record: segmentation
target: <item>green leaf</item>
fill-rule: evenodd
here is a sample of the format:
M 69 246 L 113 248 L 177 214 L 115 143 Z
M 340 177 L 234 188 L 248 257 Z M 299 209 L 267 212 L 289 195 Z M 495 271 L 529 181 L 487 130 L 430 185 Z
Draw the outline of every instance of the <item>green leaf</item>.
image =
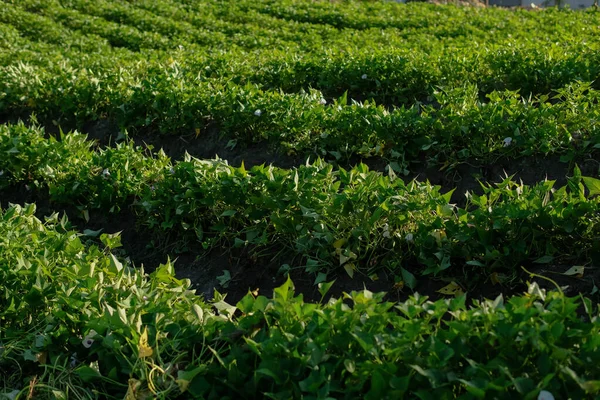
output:
M 83 366 L 78 367 L 75 371 L 75 373 L 85 382 L 90 382 L 97 379 L 102 378 L 102 376 L 99 372 L 99 371 L 91 367 L 83 365 L 85 366 Z
M 546 264 L 552 262 L 554 259 L 554 257 L 550 255 L 545 255 L 533 261 L 534 263 L 541 264 Z
M 96 237 L 104 230 L 102 229 L 96 230 L 96 231 L 88 229 L 87 229 L 83 231 L 83 233 L 84 235 L 90 237 Z
M 321 295 L 321 296 L 323 299 L 335 282 L 335 280 L 334 280 L 330 282 L 322 282 L 318 284 L 318 290 Z
M 401 391 L 403 393 L 407 391 L 408 391 L 410 382 L 410 375 L 405 376 L 401 377 L 396 376 L 392 376 L 390 379 L 390 386 L 394 389 Z
M 564 324 L 558 321 L 551 325 L 550 331 L 555 339 L 558 340 L 563 333 L 565 329 Z
M 248 292 L 236 305 L 236 306 L 242 313 L 247 314 L 252 312 L 254 307 L 255 299 L 252 293 Z
M 584 381 L 580 383 L 580 385 L 586 392 L 591 393 L 596 393 L 596 394 L 600 392 L 600 380 L 587 380 L 589 381 Z
M 112 234 L 103 234 L 100 236 L 100 240 L 107 248 L 112 249 L 118 248 L 122 246 L 120 232 Z
M 453 194 L 456 189 L 453 189 L 442 195 L 442 197 L 448 204 L 451 200 L 451 198 Z
M 174 282 L 178 281 L 174 278 L 174 269 L 172 264 L 169 259 L 166 264 L 161 264 L 151 275 L 157 282 L 166 283 Z
M 346 263 L 348 264 L 344 264 L 343 268 L 349 276 L 351 278 L 353 278 L 355 267 L 354 263 Z
M 344 361 L 344 365 L 347 371 L 352 374 L 355 372 L 356 368 L 355 362 L 353 360 L 349 359 L 345 359 Z
M 117 307 L 117 310 L 118 316 L 121 321 L 124 325 L 128 325 L 128 323 L 127 314 L 125 309 L 121 307 Z
M 598 179 L 590 177 L 582 177 L 584 183 L 590 193 L 590 196 L 595 196 L 600 194 L 600 179 Z
M 281 378 L 276 374 L 274 372 L 267 368 L 260 368 L 256 370 L 257 375 L 258 374 L 261 374 L 272 378 L 277 384 L 281 384 Z
M 403 268 L 401 268 L 402 279 L 411 290 L 414 290 L 417 284 L 417 281 L 414 275 L 410 272 Z
M 0 400 L 13 400 L 17 399 L 17 396 L 22 392 L 19 390 L 15 390 L 17 389 L 10 391 L 0 392 Z
M 121 262 L 111 253 L 109 256 L 110 263 L 110 267 L 111 267 L 113 271 L 117 273 L 123 270 L 123 266 Z
M 563 275 L 568 276 L 574 276 L 582 277 L 584 273 L 585 269 L 585 267 L 583 266 L 574 266 L 570 268 L 565 272 L 561 274 Z
M 289 295 L 293 293 L 294 286 L 292 281 L 288 274 L 288 277 L 285 283 L 279 287 L 274 289 L 274 298 L 279 298 L 283 300 L 287 300 Z
M 314 283 L 315 285 L 319 285 L 319 287 L 322 283 L 322 282 L 326 281 L 327 277 L 327 274 L 322 272 L 319 272 L 316 277 Z
M 223 274 L 219 276 L 216 278 L 221 286 L 224 288 L 227 288 L 232 278 L 231 274 L 229 270 L 223 270 Z
M 53 394 L 55 400 L 67 400 L 67 396 L 66 396 L 65 392 L 58 390 L 52 390 L 52 394 Z
M 463 379 L 459 379 L 457 380 L 464 384 L 467 391 L 474 396 L 481 399 L 485 398 L 485 394 L 486 394 L 485 390 L 482 389 L 477 386 L 476 383 L 472 382 Z
M 371 375 L 371 385 L 370 390 L 367 394 L 368 398 L 374 399 L 376 398 L 381 399 L 386 391 L 388 384 L 387 380 L 383 376 L 379 371 L 375 370 Z
M 369 221 L 370 226 L 371 225 L 374 225 L 380 219 L 383 212 L 383 209 L 380 207 L 378 207 L 372 215 Z
M 467 261 L 466 264 L 472 266 L 484 267 L 486 265 L 476 260 L 469 260 L 471 261 Z
M 212 304 L 218 310 L 220 314 L 225 314 L 228 318 L 232 318 L 235 313 L 237 309 L 237 307 L 230 304 L 222 300 L 219 301 Z

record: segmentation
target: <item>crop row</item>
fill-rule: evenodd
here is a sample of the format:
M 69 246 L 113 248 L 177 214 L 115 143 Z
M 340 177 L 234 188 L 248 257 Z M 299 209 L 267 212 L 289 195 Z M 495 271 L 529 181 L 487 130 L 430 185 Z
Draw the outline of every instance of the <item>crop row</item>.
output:
M 394 28 L 401 31 L 414 29 L 428 31 L 440 36 L 458 37 L 472 35 L 493 40 L 489 34 L 501 31 L 512 32 L 516 36 L 527 36 L 526 32 L 536 31 L 542 34 L 559 35 L 573 33 L 570 28 L 578 30 L 585 27 L 589 28 L 588 22 L 596 20 L 597 16 L 592 13 L 582 13 L 570 16 L 573 18 L 569 25 L 564 25 L 564 14 L 552 10 L 546 13 L 531 13 L 526 10 L 479 9 L 474 7 L 441 7 L 432 4 L 424 5 L 411 4 L 403 6 L 389 2 L 370 2 L 352 1 L 330 4 L 324 1 L 310 2 L 300 0 L 272 1 L 261 2 L 242 1 L 243 6 L 282 19 L 321 25 L 327 25 L 342 29 L 364 30 L 372 28 L 383 29 Z M 590 29 L 589 34 L 594 37 L 597 33 Z M 191 5 L 196 11 L 201 7 Z M 456 26 L 459 21 L 464 22 Z
M 290 170 L 258 165 L 247 171 L 242 167 L 236 168 L 218 160 L 198 160 L 190 157 L 174 163 L 161 153 L 154 158 L 146 156 L 143 149 L 124 144 L 102 150 L 92 150 L 93 143 L 76 133 L 64 135 L 61 141 L 44 138 L 43 131 L 20 125 L 3 125 L 0 129 L 0 153 L 6 155 L 0 162 L 3 186 L 25 184 L 49 191 L 51 201 L 64 205 L 78 205 L 83 212 L 93 208 L 115 211 L 132 206 L 141 223 L 157 235 L 167 234 L 181 245 L 197 242 L 207 249 L 217 246 L 247 247 L 253 252 L 273 253 L 283 249 L 302 258 L 306 270 L 317 275 L 317 280 L 324 280 L 328 273 L 344 270 L 351 276 L 357 271 L 368 273 L 379 268 L 388 268 L 399 276 L 411 270 L 416 275 L 447 273 L 454 276 L 464 272 L 470 287 L 496 271 L 509 276 L 523 263 L 538 262 L 584 263 L 597 262 L 600 255 L 600 180 L 582 177 L 577 168 L 566 187 L 553 188 L 553 181 L 545 181 L 530 187 L 507 179 L 495 185 L 482 185 L 481 194 L 468 193 L 466 206 L 462 208 L 449 203 L 451 193 L 441 194 L 438 187 L 414 181 L 406 184 L 390 170 L 388 176 L 370 171 L 362 164 L 350 170 L 337 169 L 319 160 Z
M 347 90 L 350 98 L 372 99 L 381 104 L 409 104 L 427 98 L 435 86 L 454 87 L 466 82 L 477 84 L 482 95 L 501 89 L 520 90 L 522 95 L 547 94 L 576 80 L 595 82 L 599 75 L 598 46 L 591 31 L 589 41 L 579 40 L 594 23 L 594 14 L 560 13 L 541 13 L 534 30 L 539 32 L 552 25 L 555 31 L 550 35 L 524 39 L 517 34 L 519 30 L 511 25 L 506 27 L 505 19 L 522 24 L 532 18 L 501 15 L 492 18 L 488 25 L 498 24 L 496 35 L 480 37 L 470 33 L 451 39 L 454 35 L 449 33 L 440 37 L 417 30 L 418 34 L 404 32 L 319 31 L 294 25 L 283 27 L 280 20 L 268 34 L 261 34 L 262 23 L 248 26 L 242 31 L 235 31 L 236 19 L 215 5 L 209 7 L 202 3 L 205 15 L 202 21 L 185 21 L 203 13 L 198 10 L 181 11 L 181 6 L 172 5 L 177 12 L 170 19 L 122 2 L 99 4 L 83 1 L 69 1 L 63 7 L 56 2 L 41 3 L 34 1 L 7 5 L 0 12 L 0 22 L 16 27 L 19 33 L 33 42 L 29 46 L 16 39 L 5 57 L 8 65 L 15 61 L 48 64 L 55 58 L 81 68 L 89 68 L 99 64 L 106 66 L 106 58 L 123 68 L 142 60 L 159 59 L 164 65 L 172 56 L 188 69 L 212 77 L 227 77 L 238 84 L 255 83 L 263 89 L 293 92 L 315 88 L 321 90 L 326 97 L 338 97 Z M 207 28 L 215 28 L 214 13 L 227 15 L 232 21 L 222 21 L 222 32 L 207 33 Z M 278 43 L 263 43 L 266 38 L 282 38 L 284 31 L 292 35 L 302 35 Z M 555 27 L 556 18 L 567 18 L 569 30 L 564 32 Z M 309 50 L 293 50 L 294 43 L 316 42 Z M 428 16 L 433 12 L 426 6 L 415 10 L 414 14 Z M 244 49 L 244 42 L 255 43 L 259 47 L 250 53 Z M 374 52 L 382 41 L 389 43 L 386 47 Z M 37 60 L 31 51 L 39 46 Z M 452 26 L 464 26 L 449 18 Z M 61 58 L 61 51 L 69 55 Z M 506 37 L 500 31 L 512 34 Z
M 585 83 L 577 83 L 558 90 L 550 97 L 545 95 L 524 99 L 515 91 L 492 92 L 484 102 L 480 100 L 477 86 L 467 85 L 457 89 L 439 91 L 432 94 L 432 104 L 419 104 L 390 110 L 373 102 L 348 104 L 347 96 L 327 101 L 319 91 L 291 94 L 262 90 L 256 85 L 238 85 L 226 79 L 206 78 L 174 62 L 168 66 L 140 66 L 133 71 L 124 69 L 92 71 L 66 67 L 46 69 L 25 65 L 3 68 L 0 72 L 0 109 L 7 114 L 33 112 L 47 122 L 79 124 L 108 117 L 134 133 L 136 128 L 157 129 L 164 133 L 193 132 L 201 141 L 206 129 L 217 127 L 223 136 L 243 144 L 266 141 L 282 152 L 305 155 L 312 154 L 338 159 L 358 155 L 365 157 L 380 155 L 395 159 L 401 171 L 412 162 L 426 158 L 441 163 L 453 164 L 469 159 L 488 161 L 501 155 L 564 154 L 569 160 L 577 153 L 592 151 L 600 147 L 598 92 Z
M 487 162 L 501 155 L 560 153 L 567 160 L 598 147 L 598 94 L 594 89 L 600 69 L 596 40 L 574 42 L 595 18 L 593 13 L 548 12 L 532 14 L 476 11 L 480 27 L 497 24 L 500 32 L 513 27 L 516 20 L 525 25 L 564 19 L 573 32 L 556 45 L 554 37 L 526 40 L 489 38 L 478 45 L 476 34 L 465 34 L 448 46 L 446 38 L 430 41 L 423 35 L 372 53 L 371 48 L 383 39 L 363 27 L 350 35 L 347 29 L 329 28 L 320 38 L 321 45 L 308 53 L 279 46 L 277 50 L 246 52 L 241 45 L 222 52 L 190 38 L 209 25 L 184 18 L 183 14 L 223 18 L 222 28 L 244 25 L 249 31 L 226 31 L 245 40 L 256 40 L 242 10 L 267 15 L 280 5 L 257 6 L 240 2 L 230 13 L 217 3 L 206 3 L 203 12 L 198 5 L 164 1 L 151 4 L 145 1 L 96 4 L 88 1 L 32 2 L 6 2 L 0 13 L 4 66 L 0 68 L 0 113 L 5 116 L 35 113 L 46 122 L 79 126 L 90 121 L 109 118 L 125 129 L 157 129 L 165 133 L 195 133 L 200 141 L 206 130 L 217 128 L 232 146 L 265 141 L 284 152 L 333 158 L 383 156 L 394 160 L 396 172 L 403 172 L 414 161 L 423 159 L 444 165 L 474 160 Z M 445 26 L 465 10 L 455 8 L 424 7 L 408 7 L 404 22 L 416 29 L 432 29 L 441 25 L 423 24 L 423 17 L 442 12 Z M 318 36 L 313 30 L 299 29 L 295 21 L 285 31 Z M 346 34 L 360 39 L 344 47 L 338 39 Z M 352 4 L 333 13 L 379 5 Z M 285 21 L 274 17 L 272 29 L 284 29 Z M 284 10 L 304 9 L 304 4 L 290 2 Z M 395 22 L 401 14 L 392 12 Z M 118 44 L 116 40 L 136 41 Z M 509 15 L 506 23 L 499 17 Z
M 316 37 L 327 40 L 336 40 L 338 36 L 348 40 L 352 36 L 369 36 L 377 30 L 398 34 L 401 40 L 413 42 L 420 40 L 419 35 L 426 34 L 434 39 L 442 37 L 451 41 L 469 39 L 485 40 L 492 43 L 504 41 L 503 35 L 489 35 L 502 32 L 511 33 L 513 37 L 533 40 L 526 32 L 539 31 L 542 40 L 548 40 L 543 36 L 560 37 L 565 42 L 575 41 L 575 34 L 583 34 L 592 39 L 598 34 L 590 27 L 598 20 L 594 13 L 576 13 L 549 11 L 542 13 L 530 13 L 521 11 L 509 12 L 502 10 L 479 10 L 456 7 L 441 8 L 429 5 L 417 5 L 405 6 L 394 4 L 385 5 L 356 2 L 347 2 L 336 5 L 324 2 L 309 3 L 300 1 L 260 2 L 242 1 L 225 5 L 217 1 L 197 3 L 163 0 L 154 2 L 138 0 L 125 3 L 113 0 L 100 0 L 96 2 L 81 0 L 62 0 L 56 1 L 20 0 L 15 3 L 24 9 L 57 18 L 59 22 L 70 23 L 61 19 L 61 13 L 75 12 L 74 17 L 78 15 L 101 18 L 97 22 L 112 22 L 136 30 L 140 33 L 157 34 L 165 38 L 202 44 L 206 37 L 204 33 L 209 32 L 218 38 L 220 34 L 225 34 L 235 41 L 247 36 L 249 48 L 255 48 L 260 40 L 276 32 L 280 35 L 273 44 L 289 46 L 307 50 L 314 50 L 314 45 L 320 47 L 322 43 L 310 39 Z M 399 43 L 398 38 L 390 37 L 391 44 Z M 201 40 L 197 40 L 197 32 L 202 32 Z M 467 19 L 470 24 L 456 24 Z M 258 43 L 252 43 L 252 39 L 260 39 Z M 565 25 L 565 15 L 570 19 Z M 304 21 L 299 19 L 300 14 L 304 16 Z M 320 20 L 311 20 L 312 15 Z
M 90 244 L 90 237 L 72 230 L 67 219 L 54 213 L 42 222 L 34 216 L 35 205 L 15 206 L 0 211 L 0 279 L 4 285 L 0 299 L 0 377 L 3 383 L 2 395 L 17 398 L 28 395 L 40 398 L 104 398 L 143 397 L 220 399 L 237 398 L 353 398 L 378 399 L 408 396 L 422 399 L 485 398 L 537 398 L 544 390 L 558 397 L 591 398 L 600 392 L 600 328 L 598 311 L 588 298 L 568 298 L 558 291 L 546 293 L 533 283 L 525 295 L 466 304 L 464 296 L 432 302 L 417 294 L 401 304 L 382 302 L 383 295 L 365 291 L 348 293 L 325 304 L 304 303 L 302 296 L 295 296 L 291 280 L 275 290 L 272 298 L 250 293 L 235 305 L 229 305 L 218 292 L 212 303 L 206 303 L 189 289 L 189 282 L 175 279 L 171 262 L 161 266 L 149 276 L 114 256 L 111 251 L 119 246 L 118 235 L 101 235 L 102 243 Z M 330 283 L 319 286 L 324 296 L 330 287 Z

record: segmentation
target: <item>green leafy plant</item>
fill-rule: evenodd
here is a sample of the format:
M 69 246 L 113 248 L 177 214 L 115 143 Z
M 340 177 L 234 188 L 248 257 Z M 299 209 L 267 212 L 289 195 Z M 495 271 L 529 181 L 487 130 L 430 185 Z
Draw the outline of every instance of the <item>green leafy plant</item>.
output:
M 153 397 L 178 398 L 341 397 L 390 398 L 395 397 L 446 398 L 522 397 L 535 399 L 542 390 L 561 396 L 594 397 L 600 390 L 597 378 L 600 353 L 598 307 L 585 297 L 566 298 L 560 291 L 547 292 L 534 283 L 524 295 L 466 304 L 465 296 L 432 302 L 416 294 L 403 303 L 383 302 L 384 293 L 352 292 L 323 304 L 312 304 L 295 295 L 291 279 L 275 289 L 272 298 L 249 294 L 232 306 L 218 292 L 210 305 L 189 290 L 189 281 L 180 281 L 173 276 L 173 265 L 168 261 L 149 276 L 96 246 L 86 247 L 64 217 L 54 214 L 42 222 L 34 216 L 35 205 L 11 207 L 0 212 L 0 277 L 4 285 L 0 301 L 0 379 L 10 396 L 33 395 L 39 398 Z M 323 296 L 333 284 L 320 285 Z

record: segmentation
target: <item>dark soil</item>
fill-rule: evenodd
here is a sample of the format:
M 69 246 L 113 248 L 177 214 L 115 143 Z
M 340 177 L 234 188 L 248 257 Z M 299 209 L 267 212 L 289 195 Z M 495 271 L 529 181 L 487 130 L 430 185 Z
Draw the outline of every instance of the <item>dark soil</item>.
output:
M 230 165 L 239 166 L 243 162 L 249 168 L 256 165 L 269 164 L 283 168 L 290 168 L 298 165 L 305 160 L 300 156 L 289 156 L 278 153 L 272 149 L 265 143 L 258 143 L 243 147 L 229 143 L 229 139 L 223 138 L 219 135 L 219 131 L 216 127 L 208 126 L 199 135 L 193 134 L 172 136 L 151 132 L 138 132 L 130 137 L 136 145 L 144 146 L 152 146 L 153 151 L 158 152 L 161 148 L 166 155 L 175 160 L 182 159 L 186 153 L 196 158 L 203 159 L 212 159 L 218 156 L 220 159 L 227 160 Z M 102 120 L 85 124 L 82 128 L 82 132 L 88 134 L 89 138 L 98 142 L 100 146 L 108 146 L 115 142 L 120 136 L 120 131 L 117 125 L 107 120 Z
M 79 231 L 103 229 L 107 234 L 121 231 L 123 250 L 136 266 L 143 266 L 146 272 L 151 272 L 168 259 L 174 260 L 177 277 L 189 279 L 198 293 L 210 299 L 215 289 L 228 294 L 227 301 L 235 303 L 250 290 L 259 289 L 261 294 L 271 296 L 274 288 L 282 284 L 286 279 L 280 268 L 285 264 L 290 266 L 289 273 L 296 287 L 296 293 L 302 293 L 306 300 L 320 301 L 321 297 L 314 282 L 315 276 L 304 271 L 302 260 L 286 249 L 279 249 L 277 257 L 256 259 L 246 251 L 239 252 L 228 248 L 216 249 L 206 255 L 203 251 L 189 250 L 177 255 L 175 247 L 162 245 L 146 230 L 140 229 L 133 211 L 126 209 L 112 215 L 99 211 L 91 211 L 87 222 L 76 208 L 51 203 L 46 193 L 33 192 L 20 185 L 0 191 L 0 206 L 5 207 L 10 203 L 37 203 L 37 215 L 41 218 L 54 212 L 65 213 Z M 465 191 L 480 192 L 480 182 L 499 182 L 508 175 L 527 184 L 533 184 L 545 179 L 556 180 L 556 186 L 564 185 L 573 168 L 570 164 L 560 163 L 559 156 L 498 160 L 494 165 L 478 165 L 464 164 L 451 171 L 442 172 L 434 166 L 417 165 L 406 179 L 428 180 L 433 184 L 441 186 L 443 192 L 456 188 L 452 201 L 460 205 L 465 204 Z M 302 157 L 292 157 L 275 153 L 266 146 L 259 144 L 244 148 L 227 146 L 228 141 L 219 137 L 217 129 L 207 129 L 198 139 L 195 135 L 174 137 L 150 133 L 137 133 L 133 139 L 137 144 L 153 146 L 153 151 L 164 150 L 172 159 L 180 159 L 186 153 L 198 158 L 212 158 L 217 155 L 232 165 L 240 165 L 242 160 L 247 168 L 264 163 L 286 168 L 297 166 L 306 160 Z M 338 276 L 329 276 L 328 280 L 337 279 L 328 296 L 339 297 L 342 293 L 365 288 L 374 292 L 386 292 L 389 300 L 405 300 L 412 292 L 407 288 L 396 290 L 393 277 L 380 270 L 376 280 L 358 273 L 351 279 L 343 270 Z M 595 286 L 594 281 L 600 281 L 600 268 L 586 267 L 585 277 L 580 279 L 559 274 L 571 267 L 567 265 L 533 265 L 526 267 L 530 271 L 551 278 L 564 288 L 565 293 L 572 295 L 579 293 L 590 294 Z M 472 299 L 493 298 L 500 294 L 508 295 L 525 292 L 528 275 L 521 270 L 509 283 L 478 282 L 466 291 Z M 119 127 L 107 120 L 85 124 L 81 130 L 103 146 L 112 145 L 119 137 Z M 433 299 L 444 297 L 436 291 L 448 284 L 448 280 L 427 277 L 418 279 L 416 291 Z M 600 176 L 600 160 L 596 158 L 576 160 L 584 176 Z M 383 159 L 358 160 L 352 162 L 365 162 L 371 169 L 384 172 L 387 164 Z M 551 282 L 535 278 L 543 288 L 554 288 Z M 59 131 L 56 127 L 48 126 L 47 132 L 54 135 Z M 225 283 L 222 277 L 226 269 L 232 278 Z

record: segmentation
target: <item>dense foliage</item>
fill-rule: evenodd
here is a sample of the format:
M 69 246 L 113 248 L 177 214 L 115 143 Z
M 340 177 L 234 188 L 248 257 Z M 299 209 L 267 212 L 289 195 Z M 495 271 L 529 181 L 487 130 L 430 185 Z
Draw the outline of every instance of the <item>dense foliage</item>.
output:
M 266 141 L 281 152 L 316 155 L 333 160 L 359 155 L 363 157 L 383 156 L 394 161 L 398 172 L 425 157 L 429 162 L 452 165 L 467 160 L 491 161 L 500 155 L 563 154 L 567 160 L 592 148 L 599 149 L 597 79 L 600 73 L 597 25 L 599 13 L 550 10 L 538 13 L 416 4 L 404 6 L 386 3 L 276 1 L 195 2 L 159 1 L 4 1 L 0 16 L 0 28 L 3 32 L 0 74 L 0 113 L 11 115 L 35 112 L 41 119 L 59 124 L 79 124 L 108 118 L 131 132 L 152 129 L 168 134 L 193 133 L 202 141 L 206 131 L 215 129 L 238 145 Z
M 272 299 L 250 293 L 236 305 L 228 305 L 219 293 L 209 305 L 188 289 L 190 283 L 173 278 L 173 266 L 168 262 L 148 277 L 113 255 L 110 250 L 119 246 L 119 236 L 103 235 L 101 246 L 86 244 L 88 237 L 70 229 L 68 221 L 56 213 L 42 222 L 34 216 L 34 205 L 14 206 L 0 212 L 0 278 L 4 285 L 0 300 L 0 381 L 5 389 L 0 396 L 21 399 L 35 387 L 36 398 L 174 398 L 182 393 L 187 398 L 355 398 L 361 396 L 371 399 L 394 398 L 410 393 L 420 399 L 481 398 L 536 398 L 542 389 L 563 397 L 582 398 L 599 393 L 600 337 L 598 312 L 587 298 L 568 298 L 557 291 L 547 293 L 534 284 L 525 295 L 478 302 L 467 308 L 465 297 L 431 302 L 419 295 L 397 304 L 382 301 L 382 295 L 364 291 L 351 293 L 323 304 L 310 304 L 294 294 L 291 281 L 276 289 Z M 324 295 L 332 284 L 322 284 L 320 289 Z M 33 377 L 32 385 L 22 385 Z
M 598 174 L 583 175 L 575 162 L 597 160 L 600 148 L 600 15 L 594 8 L 582 13 L 560 8 L 534 11 L 356 0 L 0 0 L 0 193 L 24 192 L 48 205 L 89 218 L 91 212 L 130 213 L 153 246 L 173 249 L 173 256 L 194 248 L 194 255 L 218 249 L 247 254 L 254 264 L 287 256 L 277 275 L 302 271 L 318 288 L 322 302 L 307 303 L 289 280 L 266 297 L 253 290 L 234 305 L 216 290 L 210 302 L 194 293 L 189 281 L 175 278 L 174 264 L 169 260 L 148 275 L 127 257 L 117 233 L 76 229 L 59 213 L 36 218 L 34 204 L 10 205 L 0 199 L 0 399 L 102 399 L 193 398 L 204 399 L 388 399 L 544 398 L 546 390 L 559 399 L 600 397 L 600 327 L 595 282 L 591 292 L 568 298 L 558 284 L 553 292 L 532 283 L 526 293 L 468 302 L 466 295 L 488 281 L 513 291 L 525 265 L 569 266 L 566 275 L 580 277 L 600 263 L 600 180 Z M 511 175 L 500 182 L 484 182 L 453 205 L 453 190 L 404 177 L 427 167 L 450 172 L 463 165 L 493 165 L 496 160 L 548 156 L 570 165 L 564 186 L 547 179 L 527 186 Z M 169 158 L 161 149 L 135 145 L 149 138 L 162 140 L 170 135 L 198 146 L 218 136 L 229 150 L 255 146 L 301 162 L 293 167 L 230 165 L 225 159 Z M 367 289 L 328 299 L 335 277 L 375 279 L 384 271 L 391 289 L 404 290 L 405 301 L 393 303 Z M 440 292 L 451 298 L 432 301 L 414 290 L 432 278 L 452 282 Z M 114 131 L 95 141 L 80 133 L 104 123 Z M 368 160 L 388 167 L 374 170 L 355 160 Z
M 94 150 L 83 134 L 73 133 L 62 136 L 62 140 L 46 139 L 40 130 L 20 124 L 0 126 L 0 152 L 7 155 L 0 163 L 0 185 L 29 185 L 48 191 L 51 200 L 63 205 L 76 204 L 82 211 L 98 208 L 114 212 L 132 206 L 142 222 L 158 235 L 167 233 L 182 246 L 191 239 L 207 249 L 215 247 L 247 247 L 267 255 L 284 247 L 304 258 L 307 272 L 318 273 L 317 281 L 326 280 L 327 273 L 342 267 L 351 277 L 356 269 L 371 273 L 373 268 L 388 267 L 400 276 L 403 269 L 416 263 L 423 267 L 411 273 L 437 274 L 455 265 L 450 273 L 455 276 L 458 268 L 463 268 L 465 284 L 474 285 L 494 272 L 513 273 L 524 261 L 551 262 L 557 260 L 578 265 L 600 260 L 600 179 L 581 176 L 577 169 L 566 187 L 555 188 L 552 180 L 530 187 L 507 179 L 495 185 L 482 185 L 482 195 L 469 193 L 464 208 L 450 203 L 450 193 L 441 194 L 438 187 L 416 181 L 405 183 L 390 170 L 388 176 L 369 171 L 364 164 L 350 170 L 336 169 L 320 160 L 289 170 L 258 165 L 247 171 L 244 167 L 233 167 L 220 160 L 200 160 L 190 157 L 174 162 L 161 153 L 155 158 L 145 155 L 142 148 L 124 144 L 102 150 Z

